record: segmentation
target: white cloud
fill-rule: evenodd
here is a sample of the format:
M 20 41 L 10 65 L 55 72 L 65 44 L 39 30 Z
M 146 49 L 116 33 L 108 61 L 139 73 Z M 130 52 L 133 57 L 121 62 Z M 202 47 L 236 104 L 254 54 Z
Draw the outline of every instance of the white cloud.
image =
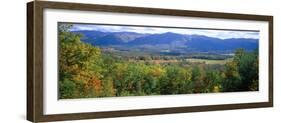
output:
M 73 28 L 71 29 L 72 31 L 83 30 L 93 30 L 107 32 L 128 32 L 145 33 L 149 33 L 153 34 L 158 33 L 163 33 L 170 32 L 184 34 L 192 35 L 192 34 L 209 36 L 210 37 L 214 37 L 223 39 L 234 38 L 251 38 L 258 39 L 259 37 L 259 32 L 251 31 L 237 31 L 221 30 L 217 30 L 197 29 L 190 29 L 174 28 L 170 28 L 150 27 L 146 27 L 128 26 L 124 26 L 106 25 L 102 25 L 84 24 L 74 24 Z

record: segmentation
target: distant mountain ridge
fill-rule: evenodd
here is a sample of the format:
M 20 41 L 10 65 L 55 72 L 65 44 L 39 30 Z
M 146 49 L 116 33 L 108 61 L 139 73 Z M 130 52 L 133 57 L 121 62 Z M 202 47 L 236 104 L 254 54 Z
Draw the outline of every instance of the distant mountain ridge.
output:
M 143 49 L 155 48 L 159 50 L 168 50 L 172 51 L 174 50 L 183 49 L 180 51 L 196 51 L 200 52 L 211 51 L 229 51 L 234 50 L 238 48 L 243 48 L 247 50 L 253 50 L 258 48 L 258 39 L 242 38 L 235 38 L 223 39 L 205 36 L 203 35 L 188 35 L 169 32 L 158 34 L 146 34 L 131 32 L 112 32 L 90 31 L 72 31 L 75 33 L 79 33 L 85 35 L 81 40 L 85 42 L 89 43 L 95 46 L 99 46 L 104 47 L 110 46 L 126 47 L 142 48 Z

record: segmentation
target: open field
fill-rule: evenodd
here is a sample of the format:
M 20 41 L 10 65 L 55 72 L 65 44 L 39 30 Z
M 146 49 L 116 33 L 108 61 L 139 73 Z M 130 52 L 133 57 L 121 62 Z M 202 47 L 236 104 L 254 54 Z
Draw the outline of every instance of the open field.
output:
M 201 59 L 190 58 L 186 59 L 186 61 L 195 63 L 199 63 L 212 64 L 224 64 L 230 61 L 232 61 L 233 58 L 229 58 L 224 60 L 215 60 Z
M 218 64 L 222 65 L 228 62 L 232 61 L 233 58 L 230 58 L 222 60 L 213 60 L 207 59 L 191 58 L 186 58 L 188 59 L 180 60 L 150 60 L 146 61 L 142 60 L 129 60 L 129 62 L 136 62 L 143 63 L 147 62 L 155 64 L 171 63 L 179 63 L 183 61 L 191 63 L 201 63 L 213 65 L 214 64 Z

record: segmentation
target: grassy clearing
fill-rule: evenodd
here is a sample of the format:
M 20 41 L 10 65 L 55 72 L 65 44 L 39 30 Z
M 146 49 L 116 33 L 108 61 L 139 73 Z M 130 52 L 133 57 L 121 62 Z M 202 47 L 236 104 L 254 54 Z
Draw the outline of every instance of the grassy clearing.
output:
M 186 61 L 191 62 L 198 63 L 213 64 L 225 64 L 225 63 L 230 61 L 233 59 L 231 58 L 223 60 L 214 60 L 202 59 L 188 58 L 190 59 L 186 59 Z

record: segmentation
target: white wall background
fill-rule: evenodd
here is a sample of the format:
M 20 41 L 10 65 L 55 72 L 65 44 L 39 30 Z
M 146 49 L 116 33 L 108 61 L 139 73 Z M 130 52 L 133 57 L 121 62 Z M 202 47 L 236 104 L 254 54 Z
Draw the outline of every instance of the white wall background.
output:
M 171 123 L 169 122 L 182 123 L 186 122 L 193 123 L 207 122 L 226 123 L 262 122 L 280 122 L 281 106 L 281 75 L 281 56 L 277 53 L 281 52 L 281 35 L 277 35 L 281 33 L 281 14 L 280 3 L 276 0 L 81 0 L 78 2 L 89 2 L 99 4 L 118 5 L 135 6 L 160 8 L 181 9 L 206 11 L 225 12 L 238 13 L 274 15 L 274 72 L 274 108 L 246 109 L 240 110 L 217 111 L 194 113 L 188 113 L 165 115 L 144 116 L 117 118 L 112 118 L 91 120 L 67 121 L 69 123 L 74 123 L 78 122 L 85 123 L 89 123 L 93 122 L 98 123 L 145 123 L 152 122 Z M 25 123 L 29 122 L 25 120 L 26 113 L 26 3 L 29 0 L 2 0 L 0 6 L 0 32 L 1 30 L 0 37 L 0 89 L 0 123 Z M 74 0 L 56 0 L 59 1 L 76 1 Z

